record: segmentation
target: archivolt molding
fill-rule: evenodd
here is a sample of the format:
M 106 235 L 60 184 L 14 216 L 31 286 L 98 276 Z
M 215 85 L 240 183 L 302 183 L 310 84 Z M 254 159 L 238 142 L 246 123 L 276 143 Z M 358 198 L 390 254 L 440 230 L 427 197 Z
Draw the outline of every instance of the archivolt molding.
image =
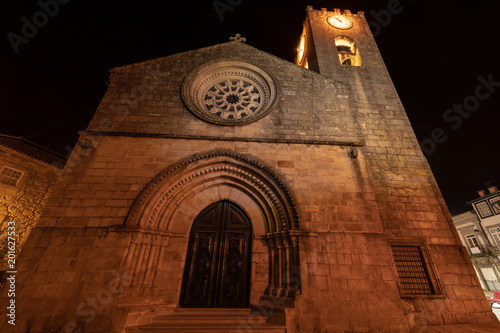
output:
M 159 174 L 147 185 L 134 204 L 125 222 L 127 227 L 153 234 L 144 236 L 140 235 L 132 240 L 126 256 L 125 272 L 137 277 L 130 287 L 129 293 L 133 294 L 137 288 L 152 288 L 171 237 L 164 235 L 189 236 L 190 226 L 198 214 L 209 205 L 220 200 L 230 200 L 246 211 L 252 222 L 254 233 L 268 249 L 268 283 L 263 295 L 278 297 L 294 297 L 301 291 L 299 249 L 300 221 L 293 196 L 282 177 L 268 164 L 255 157 L 224 150 L 218 150 L 194 155 L 171 166 Z
M 233 188 L 237 188 L 247 193 L 268 205 L 267 211 L 274 215 L 269 217 L 273 222 L 274 226 L 270 225 L 267 232 L 279 232 L 289 230 L 298 230 L 300 226 L 299 214 L 296 209 L 296 203 L 292 194 L 282 177 L 269 165 L 258 158 L 229 151 L 219 150 L 194 155 L 171 166 L 156 176 L 146 187 L 133 205 L 126 221 L 126 225 L 137 226 L 148 229 L 156 229 L 165 230 L 168 226 L 168 220 L 174 216 L 176 211 L 188 197 L 194 195 L 193 191 L 202 190 L 221 185 L 228 185 Z

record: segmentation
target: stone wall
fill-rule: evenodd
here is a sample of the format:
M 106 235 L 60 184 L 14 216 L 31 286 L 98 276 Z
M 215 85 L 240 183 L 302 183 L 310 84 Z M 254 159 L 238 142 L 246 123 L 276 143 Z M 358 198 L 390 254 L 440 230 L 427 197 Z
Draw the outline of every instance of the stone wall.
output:
M 0 146 L 0 169 L 5 166 L 19 170 L 23 172 L 22 177 L 16 187 L 4 184 L 0 184 L 0 231 L 1 238 L 0 245 L 0 270 L 7 270 L 7 254 L 8 250 L 7 233 L 8 221 L 13 221 L 16 223 L 16 249 L 18 253 L 24 244 L 30 232 L 35 225 L 47 201 L 49 195 L 58 180 L 61 170 L 24 154 L 11 149 L 7 147 Z
M 113 327 L 122 324 L 126 309 L 117 310 L 118 305 L 133 308 L 134 315 L 128 319 L 129 323 L 138 322 L 150 311 L 152 305 L 174 306 L 178 303 L 189 232 L 182 234 L 161 235 L 166 247 L 151 284 L 146 286 L 133 280 L 124 284 L 123 290 L 113 295 L 111 303 L 100 293 L 114 277 L 112 273 L 126 266 L 127 251 L 132 243 L 152 244 L 151 239 L 136 230 L 127 230 L 123 225 L 134 199 L 154 176 L 172 164 L 199 151 L 211 151 L 221 148 L 251 156 L 257 156 L 283 175 L 296 196 L 303 230 L 308 231 L 301 242 L 302 293 L 296 300 L 298 314 L 288 316 L 297 328 L 307 330 L 310 325 L 323 325 L 322 318 L 343 318 L 359 307 L 366 309 L 365 321 L 377 326 L 379 313 L 373 301 L 392 303 L 398 298 L 396 282 L 387 245 L 381 232 L 374 198 L 367 185 L 361 185 L 357 174 L 365 172 L 365 162 L 362 153 L 356 160 L 350 159 L 347 147 L 320 145 L 234 143 L 194 140 L 179 140 L 155 138 L 105 137 L 78 170 L 67 176 L 66 186 L 58 186 L 51 197 L 48 205 L 19 261 L 26 278 L 21 281 L 22 289 L 21 294 L 30 293 L 30 305 L 24 303 L 19 317 L 29 317 L 28 313 L 38 313 L 37 319 L 31 323 L 23 323 L 34 332 L 42 331 L 43 327 L 58 327 L 72 320 L 87 329 L 100 326 Z M 267 254 L 257 234 L 253 244 L 251 303 L 257 305 L 267 283 Z M 97 303 L 96 318 L 87 323 L 92 309 L 85 299 L 95 299 Z M 388 313 L 396 323 L 394 327 L 401 328 L 401 310 Z M 355 319 L 336 323 L 334 327 L 350 327 Z M 310 323 L 298 319 L 304 316 L 313 316 L 318 319 Z M 225 199 L 220 191 L 212 201 Z M 354 297 L 365 297 L 364 301 L 351 301 Z M 323 309 L 324 316 L 318 317 L 316 310 Z M 376 288 L 371 297 L 362 296 Z M 132 240 L 142 236 L 142 241 Z M 307 313 L 300 313 L 302 306 Z
M 436 273 L 441 297 L 426 301 L 426 298 L 414 297 L 406 300 L 414 304 L 416 324 L 475 323 L 478 317 L 489 317 L 485 321 L 494 320 L 487 308 L 482 291 L 468 259 L 464 257 L 465 250 L 461 243 L 444 201 L 429 166 L 419 147 L 418 143 L 365 19 L 362 13 L 355 14 L 345 13 L 355 22 L 353 28 L 346 31 L 336 31 L 324 23 L 332 12 L 308 9 L 308 22 L 315 45 L 319 66 L 318 71 L 323 75 L 348 83 L 351 88 L 352 95 L 350 107 L 355 110 L 357 124 L 361 140 L 366 144 L 362 149 L 367 161 L 368 178 L 372 186 L 376 200 L 382 226 L 386 237 L 396 243 L 410 240 L 422 241 L 427 245 L 432 267 Z M 356 40 L 363 63 L 361 67 L 343 66 L 338 62 L 336 52 L 332 52 L 330 42 L 337 34 L 349 36 Z M 463 271 L 464 277 L 450 279 L 449 262 L 456 264 L 454 272 Z M 463 310 L 463 302 L 474 303 L 477 317 Z M 448 313 L 436 311 L 436 308 L 460 311 L 453 316 Z M 463 270 L 458 269 L 459 262 L 463 265 Z M 427 308 L 421 304 L 433 304 Z M 459 292 L 466 289 L 467 293 Z

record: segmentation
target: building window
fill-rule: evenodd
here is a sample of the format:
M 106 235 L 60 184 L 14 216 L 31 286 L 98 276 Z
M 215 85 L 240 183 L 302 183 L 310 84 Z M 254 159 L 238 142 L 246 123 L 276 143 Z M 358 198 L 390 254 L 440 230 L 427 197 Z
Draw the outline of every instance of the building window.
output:
M 425 261 L 421 246 L 395 245 L 391 245 L 391 247 L 396 267 L 401 293 L 409 295 L 429 295 L 436 294 L 436 292 L 432 282 L 428 268 Z
M 482 202 L 475 204 L 476 209 L 482 218 L 488 217 L 493 215 L 493 214 L 487 202 L 486 201 L 482 201 Z
M 23 172 L 4 166 L 0 172 L 0 183 L 2 183 L 11 186 L 17 186 L 19 180 L 21 179 Z
M 467 235 L 466 238 L 467 243 L 470 249 L 472 254 L 476 254 L 481 253 L 481 252 L 477 238 L 476 239 L 475 235 Z
M 479 247 L 479 244 L 475 236 L 473 235 L 469 235 L 465 237 L 470 248 L 477 247 Z
M 496 244 L 496 246 L 500 248 L 500 228 L 493 228 L 489 230 L 489 231 Z
M 340 36 L 335 39 L 335 44 L 338 54 L 341 65 L 352 66 L 362 66 L 361 58 L 357 47 L 355 41 L 351 38 L 347 36 Z
M 489 201 L 494 210 L 495 214 L 500 214 L 500 196 L 496 196 L 494 197 L 489 199 Z
M 304 60 L 306 40 L 306 36 L 307 35 L 303 34 L 300 41 L 299 46 L 297 50 L 298 51 L 297 58 L 297 62 L 300 66 L 301 65 L 303 60 Z

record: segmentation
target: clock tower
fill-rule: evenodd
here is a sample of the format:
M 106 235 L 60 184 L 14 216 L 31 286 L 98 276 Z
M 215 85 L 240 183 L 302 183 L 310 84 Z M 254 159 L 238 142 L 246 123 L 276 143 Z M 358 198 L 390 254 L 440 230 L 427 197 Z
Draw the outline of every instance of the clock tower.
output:
M 329 10 L 324 8 L 316 10 L 308 6 L 296 58 L 295 64 L 318 73 L 332 81 L 338 86 L 347 86 L 348 93 L 322 105 L 323 116 L 337 118 L 349 113 L 355 120 L 357 134 L 362 146 L 349 152 L 356 166 L 362 168 L 363 187 L 372 189 L 380 219 L 381 230 L 379 236 L 388 242 L 396 276 L 401 304 L 409 328 L 450 323 L 474 323 L 466 312 L 456 310 L 463 304 L 469 302 L 484 307 L 483 294 L 466 252 L 460 241 L 443 198 L 426 159 L 422 153 L 406 113 L 363 13 L 337 9 Z M 457 269 L 456 280 L 450 280 L 449 262 L 460 262 L 461 267 Z M 332 113 L 330 107 L 344 99 L 349 102 Z M 488 312 L 477 316 L 487 322 L 493 318 Z M 365 228 L 368 219 L 361 224 L 361 229 Z M 462 274 L 466 274 L 469 282 L 465 282 Z M 366 169 L 357 162 L 366 162 Z M 370 231 L 371 237 L 379 232 Z M 420 278 L 426 274 L 426 282 Z M 460 291 L 467 290 L 468 296 Z M 333 133 L 340 128 L 332 128 Z
M 297 65 L 310 69 L 328 77 L 337 79 L 350 77 L 345 75 L 348 66 L 357 67 L 366 67 L 385 70 L 385 78 L 389 78 L 383 62 L 363 12 L 359 12 L 355 14 L 348 10 L 335 9 L 331 11 L 325 9 L 315 10 L 310 6 L 308 6 L 298 51 L 295 61 Z

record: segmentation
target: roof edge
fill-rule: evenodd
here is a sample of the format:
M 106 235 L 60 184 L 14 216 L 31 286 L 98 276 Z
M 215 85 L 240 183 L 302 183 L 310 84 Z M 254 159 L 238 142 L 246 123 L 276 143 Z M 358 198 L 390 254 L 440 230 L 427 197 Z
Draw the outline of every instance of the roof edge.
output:
M 204 47 L 198 49 L 194 49 L 157 58 L 147 60 L 131 64 L 111 68 L 110 71 L 113 74 L 132 67 L 134 66 L 138 66 L 156 62 L 160 59 L 176 56 L 181 56 L 190 52 L 197 51 L 202 51 L 231 44 L 239 43 L 244 46 L 263 53 L 279 61 L 288 65 L 292 65 L 300 69 L 305 72 L 322 78 L 334 84 L 338 84 L 343 86 L 350 91 L 351 87 L 348 83 L 330 78 L 319 73 L 305 68 L 294 63 L 267 52 L 259 49 L 244 42 L 238 41 L 231 41 L 227 42 L 216 44 L 210 46 Z
M 19 141 L 27 145 L 29 145 L 44 152 L 52 155 L 61 160 L 61 161 L 52 161 L 58 163 L 65 160 L 66 162 L 66 157 L 63 155 L 48 148 L 20 136 L 13 136 L 4 134 L 0 134 L 0 139 L 3 138 Z M 53 164 L 47 162 L 22 150 L 17 147 L 13 147 L 7 144 L 0 141 L 0 145 L 9 149 L 30 157 L 36 160 L 44 163 L 50 165 L 55 166 L 60 169 L 61 168 Z

